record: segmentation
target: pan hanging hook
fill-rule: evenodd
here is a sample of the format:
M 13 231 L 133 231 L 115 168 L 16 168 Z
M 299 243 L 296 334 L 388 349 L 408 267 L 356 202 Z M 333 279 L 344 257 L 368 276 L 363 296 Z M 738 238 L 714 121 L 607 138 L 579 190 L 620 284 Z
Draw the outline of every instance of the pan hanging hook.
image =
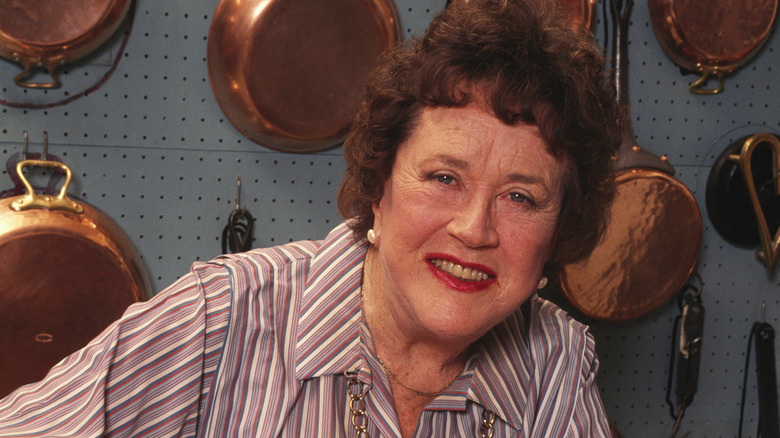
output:
M 235 208 L 230 214 L 228 223 L 223 230 L 222 237 L 222 253 L 226 254 L 229 252 L 234 253 L 247 251 L 251 249 L 252 241 L 252 233 L 254 225 L 254 220 L 251 215 L 245 208 L 241 207 L 241 180 L 239 176 L 236 179 L 237 189 L 235 201 Z
M 237 186 L 237 192 L 235 200 L 235 209 L 238 210 L 240 209 L 241 199 L 241 181 L 240 176 L 236 178 Z

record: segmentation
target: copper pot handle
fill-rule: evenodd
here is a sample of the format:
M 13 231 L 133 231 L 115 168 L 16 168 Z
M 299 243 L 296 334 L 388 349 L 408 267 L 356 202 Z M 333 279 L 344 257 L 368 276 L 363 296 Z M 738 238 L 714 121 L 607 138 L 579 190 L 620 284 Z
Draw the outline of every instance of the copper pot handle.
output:
M 759 199 L 752 175 L 751 162 L 751 156 L 757 145 L 765 142 L 770 144 L 773 148 L 773 171 L 776 178 L 780 170 L 780 139 L 769 133 L 758 133 L 748 138 L 743 145 L 739 154 L 733 154 L 728 157 L 733 161 L 738 163 L 745 183 L 748 189 L 750 199 L 756 215 L 759 227 L 759 233 L 761 238 L 762 250 L 757 252 L 758 257 L 763 260 L 766 265 L 770 277 L 778 261 L 780 250 L 780 229 L 775 233 L 774 237 L 770 235 L 770 230 Z M 775 191 L 780 195 L 780 179 L 775 178 Z
M 697 68 L 701 73 L 703 75 L 689 86 L 689 91 L 695 94 L 704 95 L 713 95 L 722 92 L 724 88 L 724 77 L 727 72 L 717 66 L 713 67 L 708 67 L 698 64 Z M 711 75 L 716 75 L 718 82 L 718 87 L 714 89 L 703 88 L 704 86 Z
M 22 211 L 30 209 L 64 210 L 79 214 L 84 210 L 82 205 L 67 196 L 67 191 L 72 178 L 72 173 L 69 167 L 63 163 L 53 161 L 41 160 L 24 160 L 16 164 L 16 170 L 27 192 L 28 193 L 18 196 L 9 203 L 10 208 L 16 211 Z M 47 194 L 37 194 L 23 173 L 24 167 L 37 167 L 58 168 L 65 172 L 66 177 L 58 195 L 54 196 Z
M 15 76 L 13 80 L 15 84 L 21 87 L 35 89 L 52 89 L 61 87 L 61 82 L 55 72 L 55 68 L 62 63 L 59 59 L 53 59 L 49 60 L 45 63 L 28 59 L 22 59 L 18 57 L 14 60 L 23 66 L 23 71 Z M 52 82 L 45 83 L 25 81 L 25 79 L 30 77 L 32 68 L 35 64 L 45 66 L 48 73 L 52 78 Z

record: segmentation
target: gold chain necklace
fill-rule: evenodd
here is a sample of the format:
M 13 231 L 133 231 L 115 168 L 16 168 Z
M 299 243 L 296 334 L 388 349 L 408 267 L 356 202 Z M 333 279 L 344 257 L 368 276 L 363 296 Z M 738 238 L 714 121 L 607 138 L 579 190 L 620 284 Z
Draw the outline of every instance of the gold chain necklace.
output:
M 358 380 L 355 374 L 348 375 L 349 378 L 347 386 L 347 390 L 350 397 L 349 405 L 351 413 L 351 422 L 357 433 L 357 438 L 370 438 L 367 429 L 367 421 L 363 398 L 364 396 L 364 388 L 363 383 Z M 480 426 L 480 430 L 481 438 L 493 438 L 494 431 L 493 426 L 495 422 L 496 414 L 488 409 L 484 409 L 482 415 L 482 422 Z
M 433 392 L 426 392 L 417 390 L 412 388 L 408 386 L 398 379 L 398 377 L 391 371 L 386 366 L 378 355 L 375 355 L 381 367 L 387 376 L 392 380 L 400 385 L 404 388 L 415 394 L 420 396 L 431 397 L 436 397 L 441 394 L 451 386 L 457 379 L 462 373 L 465 369 L 465 365 L 451 381 L 445 387 L 440 390 Z
M 411 392 L 417 395 L 427 397 L 436 397 L 440 395 L 452 385 L 463 372 L 465 369 L 465 364 L 452 380 L 442 389 L 434 392 L 430 392 L 420 391 L 410 387 L 403 383 L 384 363 L 377 353 L 375 355 L 382 369 L 389 378 Z M 364 288 L 361 284 L 360 292 L 361 308 L 364 304 Z

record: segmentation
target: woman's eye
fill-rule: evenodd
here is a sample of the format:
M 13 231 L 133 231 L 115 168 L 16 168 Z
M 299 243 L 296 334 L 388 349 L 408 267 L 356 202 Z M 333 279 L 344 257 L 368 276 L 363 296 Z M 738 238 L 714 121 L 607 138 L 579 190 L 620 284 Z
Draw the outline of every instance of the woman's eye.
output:
M 436 177 L 439 182 L 446 184 L 451 184 L 454 180 L 452 176 L 448 175 L 439 175 Z
M 511 193 L 509 196 L 510 200 L 514 202 L 525 203 L 532 203 L 532 201 L 526 196 L 521 193 L 514 192 L 516 193 Z

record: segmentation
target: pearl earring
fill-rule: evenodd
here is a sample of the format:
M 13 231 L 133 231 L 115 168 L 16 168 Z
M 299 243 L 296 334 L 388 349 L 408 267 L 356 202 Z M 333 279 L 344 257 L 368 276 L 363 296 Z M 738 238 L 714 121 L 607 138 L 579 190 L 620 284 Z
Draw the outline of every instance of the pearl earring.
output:
M 538 284 L 538 289 L 542 289 L 547 285 L 548 281 L 547 277 L 543 276 L 540 280 Z
M 376 240 L 376 234 L 374 230 L 373 229 L 369 229 L 367 232 L 367 239 L 369 243 L 374 244 Z

